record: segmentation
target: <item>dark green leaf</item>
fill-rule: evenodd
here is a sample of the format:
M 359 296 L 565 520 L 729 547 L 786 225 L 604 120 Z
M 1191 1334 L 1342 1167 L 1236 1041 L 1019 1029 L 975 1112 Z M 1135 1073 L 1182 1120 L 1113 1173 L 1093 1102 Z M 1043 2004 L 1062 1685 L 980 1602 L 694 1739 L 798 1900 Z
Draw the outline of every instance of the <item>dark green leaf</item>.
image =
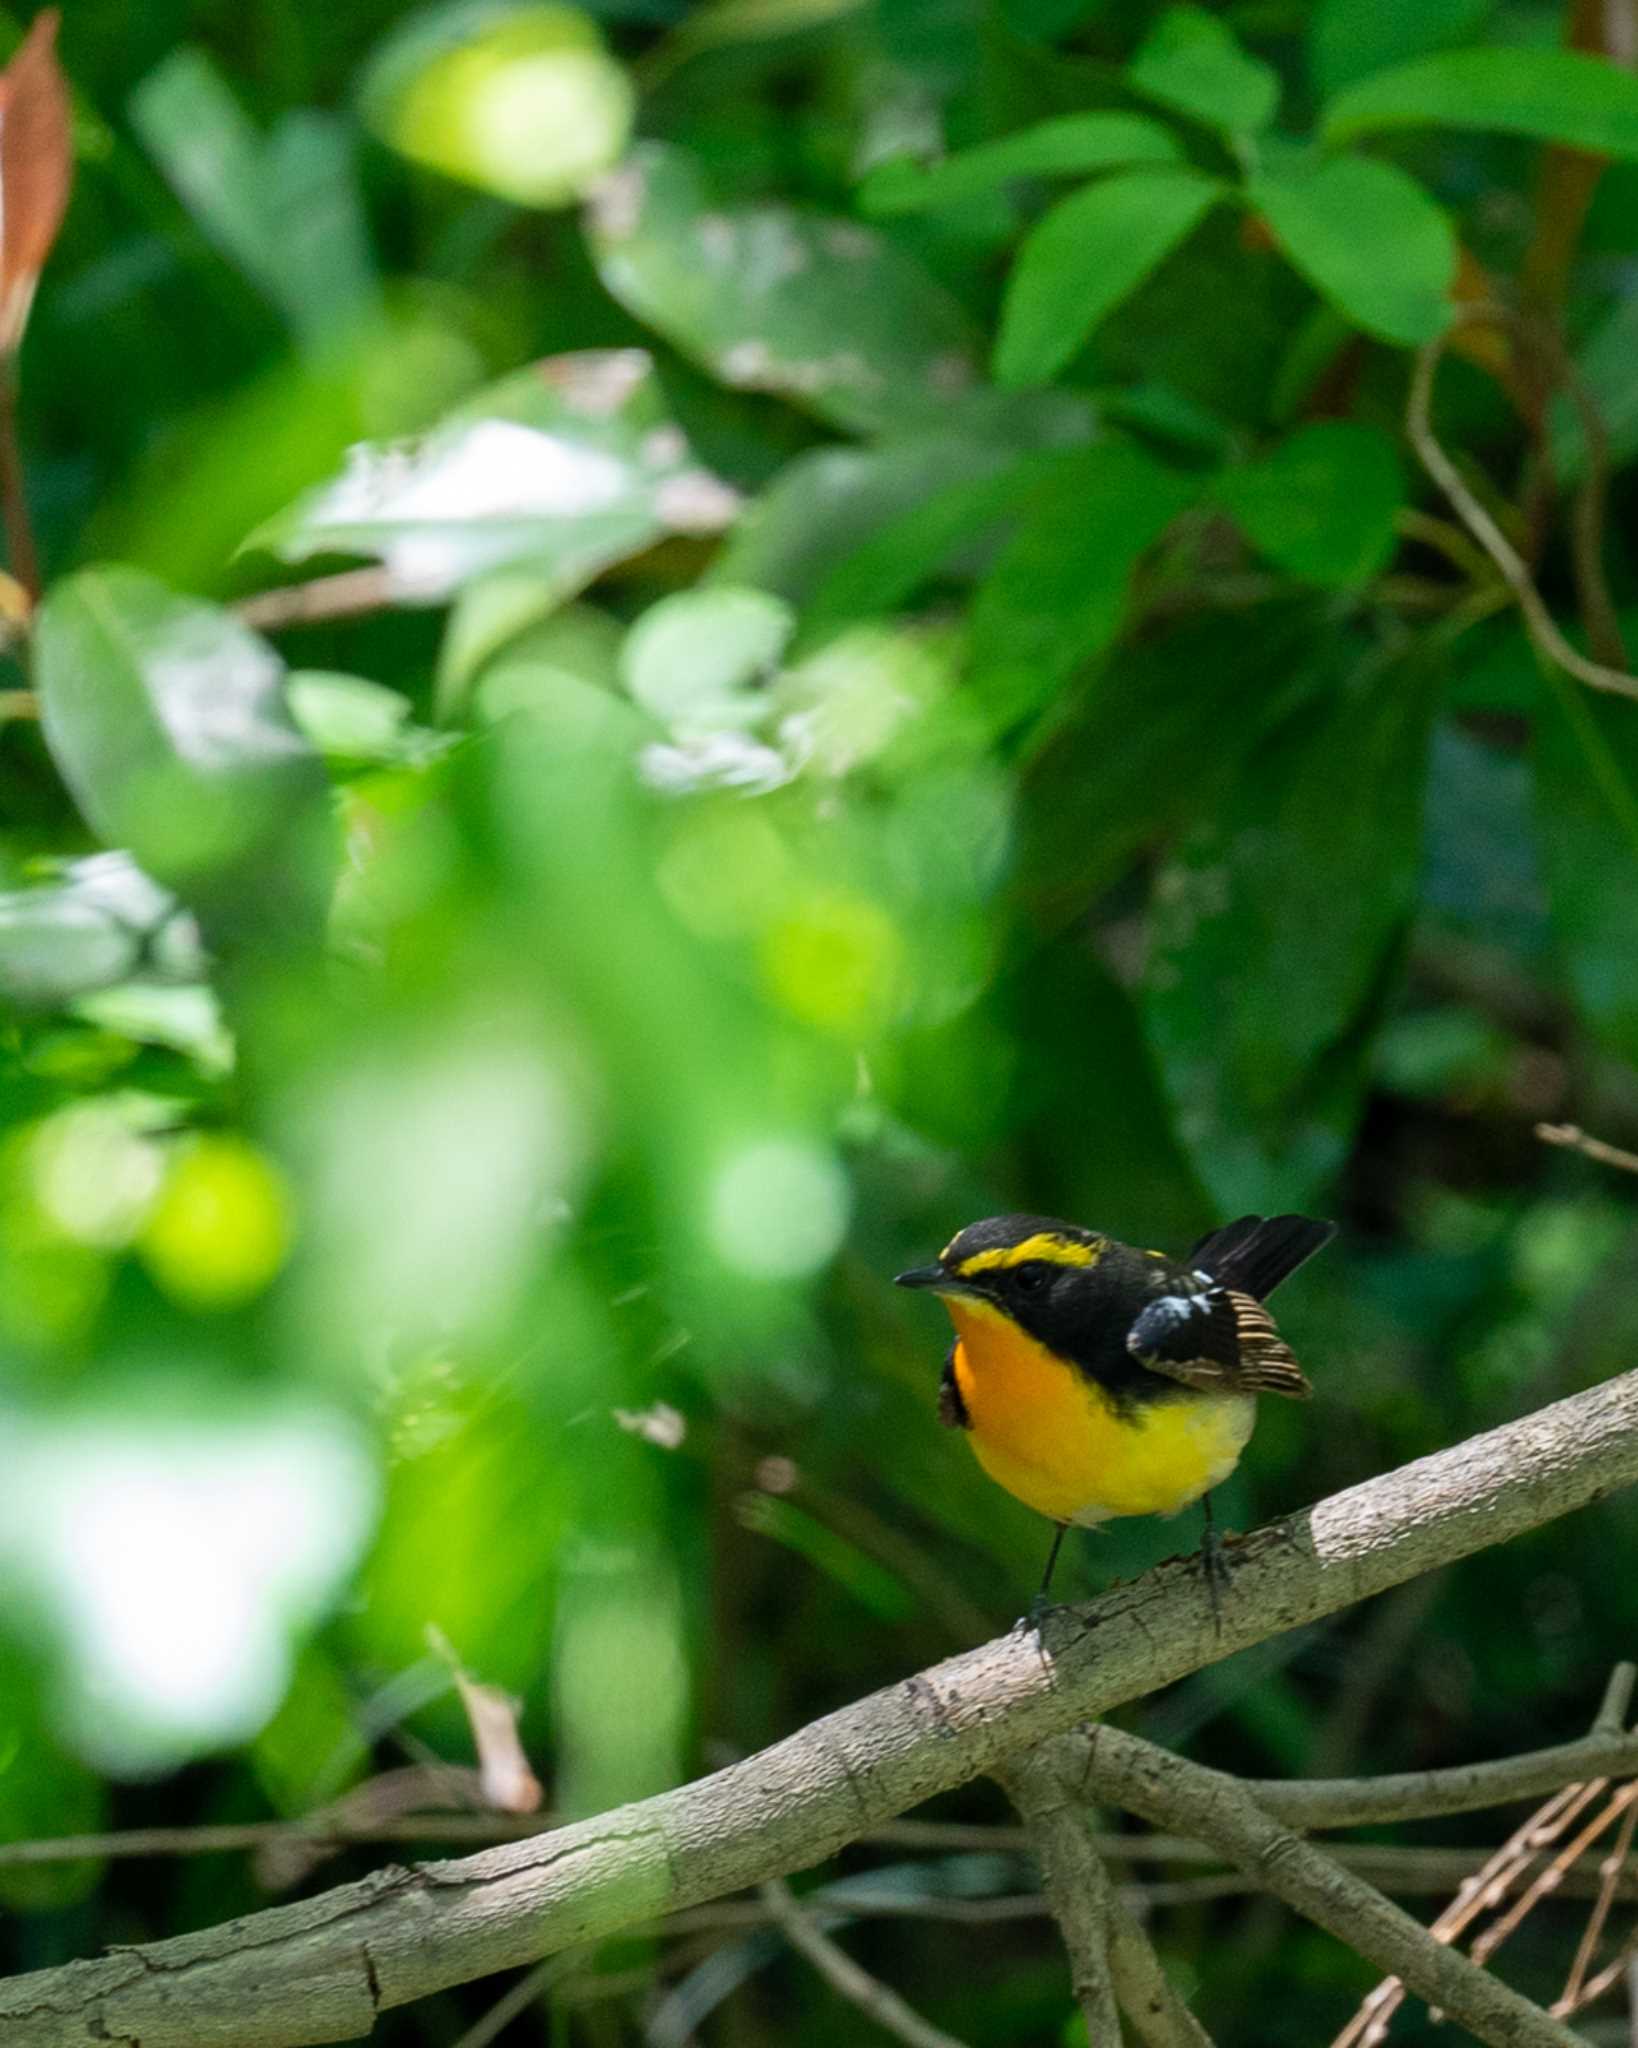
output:
M 1308 71 L 1315 90 L 1326 97 L 1370 74 L 1467 40 L 1491 11 L 1495 0 L 1373 0 L 1366 6 L 1355 0 L 1318 0 L 1308 30 Z
M 1145 1012 L 1182 1137 L 1215 1195 L 1226 1207 L 1307 1201 L 1340 1158 L 1358 1095 L 1350 1047 L 1364 1013 L 1380 998 L 1382 979 L 1413 908 L 1422 849 L 1422 810 L 1434 692 L 1421 665 L 1368 663 L 1326 701 L 1300 713 L 1250 757 L 1214 821 L 1193 834 L 1156 880 Z
M 901 428 L 938 416 L 976 377 L 976 337 L 970 321 L 954 299 L 905 251 L 858 223 L 776 206 L 718 206 L 693 160 L 680 149 L 645 143 L 599 187 L 588 221 L 589 241 L 604 285 L 630 311 L 732 388 L 778 393 L 856 431 Z
M 502 568 L 521 567 L 537 578 L 543 608 L 575 593 L 605 568 L 670 534 L 718 532 L 738 514 L 738 496 L 698 463 L 671 416 L 648 355 L 639 350 L 598 350 L 550 359 L 505 379 L 467 401 L 418 442 L 358 446 L 342 476 L 308 494 L 252 536 L 252 543 L 293 562 L 332 552 L 373 556 L 385 565 L 393 595 L 408 603 L 430 603 Z
M 1638 1065 L 1638 975 L 1633 972 L 1631 936 L 1638 927 L 1638 704 L 1590 692 L 1556 675 L 1545 679 L 1535 721 L 1536 814 L 1549 897 L 1549 915 L 1579 1007 L 1592 1028 L 1616 1054 Z
M 1059 116 L 998 140 L 961 151 L 930 165 L 900 158 L 874 168 L 858 190 L 860 209 L 877 217 L 930 210 L 963 202 L 1014 180 L 1084 173 L 1137 162 L 1177 162 L 1181 153 L 1171 135 L 1157 123 L 1138 116 L 1100 112 Z
M 1380 429 L 1340 420 L 1302 427 L 1254 461 L 1222 472 L 1214 481 L 1213 493 L 1259 550 L 1293 574 L 1321 584 L 1347 586 L 1363 582 L 1378 572 L 1392 556 L 1396 543 L 1395 522 L 1405 498 L 1405 478 L 1395 445 Z
M 1278 106 L 1280 87 L 1276 72 L 1244 51 L 1226 24 L 1202 6 L 1180 5 L 1168 9 L 1126 69 L 1127 82 L 1138 92 L 1213 126 L 1234 133 L 1253 133 L 1266 126 Z
M 1129 444 L 1113 443 L 1062 457 L 1025 511 L 1017 531 L 979 588 L 972 612 L 971 651 L 974 671 L 986 698 L 1002 716 L 1024 715 L 1048 701 L 1072 669 L 1107 646 L 1122 624 L 1133 569 L 1142 555 L 1199 493 L 1197 480 L 1169 469 Z
M 1131 171 L 1090 185 L 1055 205 L 1025 238 L 1007 288 L 994 371 L 1000 383 L 1016 386 L 1045 382 L 1070 361 L 1100 321 L 1126 298 L 1191 231 L 1224 193 L 1219 183 L 1180 170 Z
M 1630 160 L 1638 158 L 1638 76 L 1595 56 L 1557 48 L 1501 47 L 1449 51 L 1361 79 L 1336 96 L 1325 109 L 1322 132 L 1327 142 L 1341 142 L 1370 131 L 1421 125 L 1482 129 L 1517 134 Z
M 225 878 L 245 879 L 251 866 L 277 846 L 284 864 L 310 887 L 293 833 L 310 834 L 322 812 L 328 788 L 321 766 L 290 717 L 283 697 L 284 665 L 269 645 L 222 608 L 177 594 L 139 571 L 111 565 L 83 571 L 54 587 L 40 611 L 36 635 L 37 677 L 44 731 L 54 759 L 87 822 L 110 845 L 128 847 L 145 871 L 185 894 L 212 893 Z
M 1406 174 L 1393 166 L 1355 156 L 1266 171 L 1248 181 L 1248 201 L 1263 215 L 1288 258 L 1338 310 L 1367 331 L 1394 343 L 1414 344 L 1428 340 L 1447 324 L 1458 253 L 1455 235 L 1444 212 Z

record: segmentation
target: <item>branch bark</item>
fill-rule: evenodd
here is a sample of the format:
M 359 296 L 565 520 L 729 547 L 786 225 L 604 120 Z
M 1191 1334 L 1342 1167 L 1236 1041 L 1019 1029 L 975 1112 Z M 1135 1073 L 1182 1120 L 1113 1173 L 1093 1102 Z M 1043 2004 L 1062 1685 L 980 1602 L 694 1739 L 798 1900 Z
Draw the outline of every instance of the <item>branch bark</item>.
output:
M 1529 1530 L 1638 1479 L 1638 1375 L 1630 1374 L 1339 1494 L 1229 1546 L 1235 1577 L 1218 1634 L 1196 1565 L 1177 1560 L 1086 1605 L 1050 1616 L 1043 1641 L 1015 1631 L 829 1715 L 752 1758 L 698 1782 L 555 1832 L 453 1861 L 384 1870 L 356 1883 L 203 1931 L 0 1983 L 0 2037 L 9 2047 L 296 2048 L 369 2036 L 378 2012 L 816 1863 L 914 1804 L 992 1770 L 1002 1759 L 1243 1648 Z

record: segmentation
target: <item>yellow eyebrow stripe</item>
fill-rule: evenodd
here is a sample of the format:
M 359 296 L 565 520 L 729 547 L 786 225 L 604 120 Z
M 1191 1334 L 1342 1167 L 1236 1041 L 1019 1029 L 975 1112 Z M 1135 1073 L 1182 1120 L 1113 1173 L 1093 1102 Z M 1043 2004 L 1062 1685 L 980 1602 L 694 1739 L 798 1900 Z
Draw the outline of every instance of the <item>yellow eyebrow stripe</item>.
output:
M 968 1278 L 985 1271 L 1011 1268 L 1036 1259 L 1076 1267 L 1090 1267 L 1102 1257 L 1106 1240 L 1097 1240 L 1087 1243 L 1065 1238 L 1053 1233 L 1038 1233 L 1016 1244 L 979 1252 L 966 1259 L 955 1271 L 959 1277 Z

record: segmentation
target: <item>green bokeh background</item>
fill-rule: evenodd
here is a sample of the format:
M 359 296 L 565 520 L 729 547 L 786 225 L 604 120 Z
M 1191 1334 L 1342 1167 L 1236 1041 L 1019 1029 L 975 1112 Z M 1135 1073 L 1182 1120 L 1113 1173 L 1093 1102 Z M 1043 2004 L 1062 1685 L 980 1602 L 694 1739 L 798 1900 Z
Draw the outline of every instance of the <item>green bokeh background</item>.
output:
M 1316 1400 L 1268 1408 L 1221 1510 L 1244 1527 L 1631 1367 L 1638 1321 L 1631 1181 L 1533 1137 L 1542 1117 L 1638 1139 L 1638 708 L 1548 675 L 1402 438 L 1409 359 L 1364 289 L 1340 294 L 1227 199 L 1088 333 L 1040 380 L 993 390 L 988 370 L 1020 244 L 1066 183 L 1018 178 L 915 211 L 860 196 L 890 157 L 977 146 L 1062 113 L 1135 115 L 1200 175 L 1281 174 L 1350 82 L 1450 46 L 1547 51 L 1566 30 L 1553 6 L 1264 0 L 1212 10 L 1275 125 L 1240 129 L 1133 82 L 1163 10 L 1046 0 L 738 0 L 409 16 L 394 4 L 75 0 L 61 35 L 75 103 L 76 191 L 22 354 L 21 440 L 49 593 L 3 687 L 39 689 L 44 717 L 0 725 L 0 1431 L 0 1838 L 299 1814 L 403 1762 L 471 1761 L 471 1733 L 430 1627 L 476 1678 L 510 1692 L 551 1809 L 572 1816 L 669 1787 L 1011 1623 L 1035 1578 L 1046 1534 L 935 1422 L 939 1319 L 887 1282 L 978 1215 L 1028 1207 L 1172 1247 L 1244 1208 L 1313 1207 L 1343 1233 L 1280 1303 Z M 1200 1759 L 1261 1775 L 1395 1770 L 1486 1757 L 1578 1734 L 1638 1632 L 1634 1505 L 1620 1498 L 1385 1600 L 1208 1669 L 1120 1718 Z M 1366 136 L 1359 156 L 1413 178 L 1503 295 L 1558 234 L 1568 281 L 1551 301 L 1610 431 L 1602 561 L 1618 611 L 1633 604 L 1638 115 L 1583 224 L 1554 221 L 1541 140 L 1439 124 Z M 767 1937 L 722 1932 L 720 1961 L 650 1938 L 613 1944 L 507 2028 L 503 2043 L 851 2041 L 866 2025 Z M 1373 1981 L 1366 1965 L 1266 1904 L 1230 1899 L 1158 1907 L 1155 1940 L 1224 2048 L 1327 2039 Z M 892 1917 L 843 1933 L 860 1958 L 974 2048 L 1083 2038 L 1048 1923 Z M 245 1857 L 0 1869 L 0 1953 L 18 1970 L 210 1923 L 266 1899 Z M 1443 368 L 1437 421 L 1574 632 L 1569 497 L 1588 457 L 1562 405 L 1537 434 L 1479 363 Z M 465 165 L 467 100 L 519 54 L 591 67 L 527 117 L 502 168 Z M 898 1896 L 1030 1889 L 1016 1860 L 857 1849 L 841 1863 Z M 1062 1590 L 1094 1589 L 1195 1544 L 1194 1517 L 1116 1526 L 1070 1545 Z M 1512 1946 L 1514 1981 L 1553 1997 L 1586 1908 L 1537 1912 Z M 453 2045 L 499 1990 L 482 1984 L 386 2019 L 383 2042 Z M 296 623 L 232 604 L 364 563 L 342 615 Z M 1500 1838 L 1488 1815 L 1398 1834 L 1470 1845 Z M 439 52 L 494 32 L 502 48 L 439 83 Z M 1000 1821 L 1000 1794 L 979 1784 L 937 1811 Z M 313 1889 L 386 1858 L 360 1849 L 308 1877 Z

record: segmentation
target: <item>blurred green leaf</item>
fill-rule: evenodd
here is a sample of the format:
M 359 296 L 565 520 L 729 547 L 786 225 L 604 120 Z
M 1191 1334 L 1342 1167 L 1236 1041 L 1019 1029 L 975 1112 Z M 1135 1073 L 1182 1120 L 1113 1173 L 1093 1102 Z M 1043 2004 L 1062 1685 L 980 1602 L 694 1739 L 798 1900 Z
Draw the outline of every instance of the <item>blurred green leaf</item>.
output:
M 401 692 L 343 672 L 293 671 L 287 679 L 286 694 L 293 721 L 312 746 L 326 756 L 342 763 L 423 765 L 453 745 L 452 736 L 433 733 L 411 723 L 413 706 Z
M 1629 160 L 1638 158 L 1638 77 L 1605 59 L 1562 48 L 1499 47 L 1448 51 L 1362 78 L 1335 96 L 1324 109 L 1322 132 L 1326 142 L 1339 143 L 1371 131 L 1421 125 L 1473 128 L 1522 135 Z
M 976 377 L 976 335 L 967 314 L 914 258 L 872 228 L 779 205 L 716 206 L 696 163 L 681 149 L 647 142 L 593 195 L 587 231 L 599 274 L 615 299 L 732 388 L 778 393 L 844 427 L 861 431 L 904 428 L 937 418 Z
M 935 429 L 885 437 L 868 448 L 823 448 L 795 458 L 749 505 L 709 571 L 712 580 L 756 584 L 803 606 L 834 576 L 844 588 L 848 564 L 858 550 L 891 546 L 891 529 L 911 526 L 926 506 L 943 492 L 1011 471 L 1027 451 L 1077 446 L 1091 440 L 1097 416 L 1087 399 L 1059 391 L 1016 393 L 980 391 L 952 407 L 948 420 Z
M 995 354 L 995 376 L 1007 386 L 1046 382 L 1073 358 L 1095 327 L 1185 239 L 1225 191 L 1219 183 L 1179 169 L 1126 172 L 1095 183 L 1057 203 L 1024 238 L 1008 285 Z
M 963 202 L 1018 179 L 1054 177 L 1142 162 L 1176 163 L 1182 154 L 1172 136 L 1159 124 L 1138 116 L 1102 112 L 1059 116 L 1008 136 L 964 150 L 929 165 L 901 158 L 873 168 L 857 191 L 858 206 L 867 214 L 878 217 L 929 211 Z
M 623 637 L 618 621 L 588 605 L 570 605 L 512 638 L 476 672 L 476 701 L 481 716 L 490 721 L 520 710 L 550 714 L 565 695 L 591 688 L 610 695 L 617 690 L 619 653 Z
M 1591 327 L 1575 350 L 1575 367 L 1604 439 L 1603 460 L 1613 468 L 1625 467 L 1638 452 L 1638 381 L 1630 373 L 1638 343 L 1638 293 L 1625 290 Z M 1567 481 L 1578 481 L 1588 470 L 1587 426 L 1571 392 L 1561 390 L 1553 400 L 1549 416 L 1554 470 Z
M 373 307 L 376 287 L 348 133 L 334 117 L 312 112 L 291 113 L 264 143 L 209 55 L 192 47 L 176 50 L 138 86 L 131 99 L 131 118 L 140 136 L 207 235 L 266 295 L 308 343 L 322 342 Z
M 1255 174 L 1247 183 L 1248 202 L 1262 214 L 1288 258 L 1327 300 L 1356 324 L 1386 340 L 1407 345 L 1427 341 L 1449 322 L 1458 251 L 1455 235 L 1444 212 L 1398 167 L 1347 155 L 1306 164 L 1296 161 Z
M 1395 522 L 1405 499 L 1405 479 L 1395 444 L 1381 430 L 1349 421 L 1328 421 L 1301 427 L 1253 461 L 1223 470 L 1212 482 L 1213 495 L 1263 553 L 1294 575 L 1321 584 L 1349 587 L 1367 580 L 1387 564 L 1396 546 Z
M 1536 820 L 1548 890 L 1550 926 L 1563 953 L 1577 1004 L 1594 1032 L 1620 1057 L 1638 1064 L 1638 978 L 1632 973 L 1628 936 L 1638 925 L 1638 706 L 1586 690 L 1556 673 L 1544 681 L 1534 724 Z
M 730 523 L 739 509 L 736 494 L 698 463 L 667 405 L 646 352 L 609 349 L 553 358 L 512 375 L 461 405 L 417 443 L 355 447 L 345 471 L 260 528 L 248 542 L 294 562 L 327 553 L 365 554 L 383 562 L 393 594 L 405 602 L 434 603 L 473 580 L 510 567 L 535 576 L 543 589 L 542 609 L 573 594 L 609 566 L 673 533 L 711 533 Z
M 106 853 L 68 864 L 55 881 L 0 894 L 0 996 L 22 1006 L 55 1006 L 120 981 L 137 970 L 191 980 L 205 971 L 198 927 L 172 896 L 141 872 L 125 853 Z
M 1130 444 L 1111 443 L 1059 457 L 1023 513 L 1017 531 L 979 587 L 972 610 L 970 662 L 986 701 L 1003 721 L 1026 715 L 1049 701 L 1067 675 L 1110 643 L 1123 620 L 1133 568 L 1162 532 L 1199 495 L 1197 480 L 1169 469 Z
M 794 614 L 781 599 L 752 588 L 718 584 L 705 589 L 674 594 L 648 610 L 627 635 L 620 657 L 621 676 L 632 697 L 655 717 L 677 731 L 754 723 L 765 708 L 764 686 L 771 681 L 794 628 Z
M 1495 0 L 1373 0 L 1370 6 L 1360 6 L 1357 0 L 1318 0 L 1307 30 L 1308 72 L 1315 89 L 1323 98 L 1336 94 L 1360 78 L 1468 39 L 1492 10 Z
M 1215 1197 L 1226 1207 L 1307 1201 L 1335 1166 L 1357 1109 L 1358 1086 L 1347 1054 L 1412 911 L 1422 852 L 1422 809 L 1434 692 L 1420 663 L 1366 664 L 1325 702 L 1296 715 L 1249 758 L 1215 818 L 1194 832 L 1156 879 L 1144 1010 L 1183 1141 Z
M 304 917 L 313 885 L 292 836 L 310 836 L 328 790 L 321 768 L 289 716 L 283 695 L 283 665 L 271 647 L 221 608 L 176 594 L 138 570 L 113 566 L 82 571 L 54 587 L 39 613 L 35 644 L 42 721 L 52 755 L 87 821 L 109 845 L 127 846 L 146 871 L 188 895 L 213 895 L 277 846 L 295 889 L 286 909 Z M 264 886 L 259 911 L 266 918 L 278 898 Z
M 630 131 L 635 96 L 625 70 L 608 52 L 594 22 L 577 8 L 533 0 L 454 0 L 413 15 L 388 36 L 375 55 L 359 90 L 366 117 L 385 142 L 419 163 L 523 206 L 556 206 L 577 199 L 622 153 Z
M 1181 5 L 1168 8 L 1125 70 L 1126 81 L 1138 92 L 1228 133 L 1252 134 L 1269 124 L 1279 103 L 1279 77 L 1269 66 L 1245 52 L 1230 29 L 1219 17 L 1201 6 Z

